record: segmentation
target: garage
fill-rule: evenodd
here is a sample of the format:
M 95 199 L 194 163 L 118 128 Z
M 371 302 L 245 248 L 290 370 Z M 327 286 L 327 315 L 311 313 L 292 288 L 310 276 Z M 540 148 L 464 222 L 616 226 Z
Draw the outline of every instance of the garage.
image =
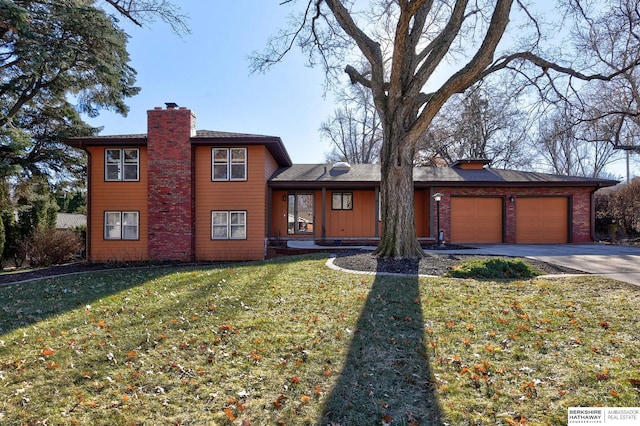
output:
M 503 242 L 503 197 L 451 197 L 451 242 L 456 243 L 499 243 Z
M 527 197 L 525 198 L 518 198 L 516 202 L 516 243 L 568 243 L 569 202 L 567 197 Z

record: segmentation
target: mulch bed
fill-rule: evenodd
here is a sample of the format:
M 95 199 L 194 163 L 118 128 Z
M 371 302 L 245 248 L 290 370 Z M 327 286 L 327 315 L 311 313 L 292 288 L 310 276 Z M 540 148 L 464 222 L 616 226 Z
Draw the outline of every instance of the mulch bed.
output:
M 467 254 L 448 254 L 443 249 L 442 253 L 432 254 L 426 254 L 422 259 L 411 260 L 379 259 L 370 252 L 362 252 L 358 251 L 338 253 L 334 261 L 335 265 L 346 269 L 360 271 L 427 275 L 442 276 L 451 268 L 462 263 L 467 260 L 490 258 L 492 256 Z M 579 274 L 584 272 L 531 259 L 523 259 L 526 263 L 545 274 Z

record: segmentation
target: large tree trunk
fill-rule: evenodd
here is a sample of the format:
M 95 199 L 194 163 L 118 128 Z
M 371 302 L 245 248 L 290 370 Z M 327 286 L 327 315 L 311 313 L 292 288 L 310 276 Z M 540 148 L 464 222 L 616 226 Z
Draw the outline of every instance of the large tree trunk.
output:
M 404 258 L 417 258 L 423 255 L 422 249 L 417 239 L 415 226 L 414 209 L 413 160 L 414 150 L 411 143 L 405 142 L 406 134 L 402 129 L 385 129 L 385 139 L 381 152 L 381 210 L 382 230 L 380 242 L 375 253 L 381 257 Z

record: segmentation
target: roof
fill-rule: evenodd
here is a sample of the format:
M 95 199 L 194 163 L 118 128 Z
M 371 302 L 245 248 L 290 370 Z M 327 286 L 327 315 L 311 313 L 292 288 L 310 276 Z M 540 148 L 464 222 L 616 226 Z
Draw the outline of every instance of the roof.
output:
M 81 226 L 86 226 L 87 221 L 86 219 L 86 215 L 82 214 L 58 213 L 56 221 L 56 229 L 72 229 Z
M 422 187 L 432 186 L 436 184 L 440 186 L 539 186 L 567 186 L 604 187 L 618 184 L 615 180 L 547 174 L 543 173 L 484 168 L 479 170 L 469 170 L 446 167 L 416 167 L 413 174 L 415 187 Z M 381 177 L 379 164 L 355 164 L 347 171 L 334 170 L 330 164 L 296 164 L 289 167 L 279 169 L 270 180 L 270 187 L 306 188 L 333 187 L 378 187 Z
M 265 145 L 269 151 L 280 166 L 286 167 L 292 164 L 291 160 L 282 141 L 279 137 L 262 135 L 206 130 L 197 130 L 195 136 L 191 137 L 191 143 L 194 145 L 250 145 Z M 88 146 L 145 146 L 147 143 L 147 134 L 125 134 L 121 135 L 113 135 L 78 137 L 70 138 L 63 140 L 64 143 L 73 147 L 82 149 Z

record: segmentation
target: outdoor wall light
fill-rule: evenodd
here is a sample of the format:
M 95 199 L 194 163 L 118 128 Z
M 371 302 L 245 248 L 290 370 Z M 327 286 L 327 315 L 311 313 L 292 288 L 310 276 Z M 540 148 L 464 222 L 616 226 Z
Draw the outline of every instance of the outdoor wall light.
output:
M 438 192 L 433 195 L 434 200 L 436 201 L 437 209 L 437 245 L 439 248 L 442 244 L 442 234 L 443 234 L 440 228 L 440 202 L 442 198 L 443 194 L 442 194 Z
M 511 195 L 509 196 L 509 200 L 512 204 L 515 200 L 515 199 L 513 195 Z
M 287 194 L 284 194 L 282 198 L 282 200 L 286 202 L 287 200 Z

